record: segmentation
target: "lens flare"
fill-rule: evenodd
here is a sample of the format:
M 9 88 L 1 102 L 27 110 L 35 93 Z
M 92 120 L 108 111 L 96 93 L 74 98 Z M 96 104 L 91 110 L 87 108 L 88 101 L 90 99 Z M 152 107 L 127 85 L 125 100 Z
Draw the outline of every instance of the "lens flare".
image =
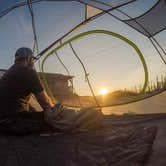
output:
M 104 88 L 100 90 L 99 93 L 101 95 L 106 95 L 108 92 L 108 90 Z

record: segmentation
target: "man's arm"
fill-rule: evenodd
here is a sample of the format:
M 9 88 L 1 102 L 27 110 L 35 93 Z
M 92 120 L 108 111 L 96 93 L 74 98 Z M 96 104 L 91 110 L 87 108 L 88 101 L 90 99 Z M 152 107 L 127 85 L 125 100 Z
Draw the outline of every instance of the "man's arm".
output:
M 45 112 L 45 110 L 47 110 L 51 109 L 54 105 L 50 97 L 48 96 L 46 91 L 45 91 L 43 86 L 37 73 L 34 69 L 30 68 L 26 68 L 25 79 L 25 83 L 31 92 L 32 93 L 34 94 L 38 102 Z
M 42 91 L 42 92 L 35 94 L 35 96 L 37 100 L 41 106 L 44 110 L 45 111 L 51 109 L 54 105 L 51 99 L 47 94 L 45 90 Z

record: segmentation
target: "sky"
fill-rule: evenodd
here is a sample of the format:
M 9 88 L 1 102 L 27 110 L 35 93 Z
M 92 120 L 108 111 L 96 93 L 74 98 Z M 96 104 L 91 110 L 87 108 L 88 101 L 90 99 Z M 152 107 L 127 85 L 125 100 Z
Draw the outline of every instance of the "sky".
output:
M 73 47 L 77 54 L 83 62 L 89 74 L 89 78 L 94 89 L 97 95 L 101 88 L 106 88 L 110 92 L 115 90 L 127 88 L 132 90 L 135 86 L 140 87 L 144 84 L 144 72 L 142 64 L 135 50 L 125 42 L 112 36 L 100 34 L 95 34 L 83 37 L 78 40 L 72 42 Z M 41 2 L 33 5 L 34 15 L 39 47 L 40 52 L 50 44 L 58 39 L 72 28 L 84 20 L 84 16 L 85 6 L 77 2 Z M 15 51 L 20 47 L 24 46 L 33 48 L 33 38 L 30 13 L 29 12 L 27 6 L 23 6 L 12 11 L 5 16 L 0 18 L 0 51 L 0 69 L 7 69 L 13 64 Z M 157 75 L 165 75 L 166 73 L 165 66 L 154 48 L 147 37 L 125 24 L 106 14 L 96 19 L 81 27 L 62 40 L 62 44 L 65 41 L 78 34 L 89 30 L 100 29 L 111 31 L 119 34 L 134 42 L 143 54 L 148 68 L 150 81 L 155 81 Z M 74 55 L 69 45 L 67 45 L 57 51 L 59 56 L 74 77 L 74 85 L 77 93 L 81 95 L 90 95 L 89 88 L 85 80 L 85 76 L 81 65 Z M 137 17 L 145 12 L 155 4 L 156 0 L 139 0 L 133 5 L 131 5 L 127 8 L 120 8 L 125 12 L 132 16 Z M 67 74 L 55 55 L 48 58 L 44 66 L 45 72 Z M 166 51 L 165 39 L 166 41 L 166 30 L 154 36 Z M 0 11 L 7 6 L 6 1 L 0 1 Z M 119 13 L 115 13 L 120 17 L 122 17 Z M 18 1 L 9 1 L 15 3 Z M 36 68 L 38 69 L 37 63 Z

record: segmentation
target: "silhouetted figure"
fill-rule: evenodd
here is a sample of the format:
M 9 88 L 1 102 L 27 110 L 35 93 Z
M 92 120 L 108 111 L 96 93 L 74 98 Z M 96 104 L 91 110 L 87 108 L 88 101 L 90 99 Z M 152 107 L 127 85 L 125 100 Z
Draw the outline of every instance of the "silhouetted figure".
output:
M 2 77 L 0 81 L 0 131 L 6 134 L 22 135 L 32 133 L 40 132 L 46 128 L 50 127 L 44 122 L 44 112 L 49 110 L 54 107 L 53 102 L 47 94 L 42 85 L 37 73 L 34 68 L 34 64 L 35 58 L 31 49 L 24 47 L 17 49 L 15 56 L 15 62 L 6 72 Z M 29 101 L 31 94 L 34 94 L 37 100 L 43 109 L 44 111 L 40 112 L 29 112 Z M 62 106 L 58 102 L 58 104 L 54 106 L 58 109 Z

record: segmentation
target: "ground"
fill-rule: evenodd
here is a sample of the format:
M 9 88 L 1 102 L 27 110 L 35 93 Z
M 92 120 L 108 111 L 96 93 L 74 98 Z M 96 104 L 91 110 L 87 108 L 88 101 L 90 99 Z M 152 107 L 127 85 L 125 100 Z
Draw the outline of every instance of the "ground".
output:
M 145 165 L 150 166 L 165 166 L 166 164 L 165 154 L 166 150 L 166 114 L 151 114 L 147 115 L 140 115 L 110 116 L 104 116 L 104 125 L 102 129 L 93 131 L 71 134 L 55 133 L 51 135 L 32 135 L 21 137 L 9 136 L 11 137 L 0 136 L 0 166 L 52 166 L 101 166 L 141 166 Z

